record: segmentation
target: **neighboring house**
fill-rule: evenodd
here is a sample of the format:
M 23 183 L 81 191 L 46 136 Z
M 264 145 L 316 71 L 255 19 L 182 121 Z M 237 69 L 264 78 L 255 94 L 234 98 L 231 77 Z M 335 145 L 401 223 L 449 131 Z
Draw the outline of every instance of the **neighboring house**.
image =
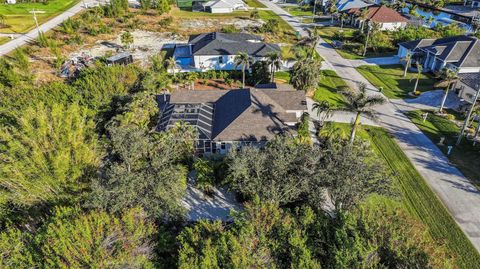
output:
M 262 146 L 269 140 L 279 134 L 296 135 L 296 126 L 303 113 L 307 111 L 305 93 L 301 91 L 272 89 L 241 89 L 237 90 L 207 90 L 189 91 L 183 90 L 175 91 L 169 95 L 159 97 L 161 114 L 158 129 L 163 132 L 181 121 L 191 125 L 197 129 L 198 137 L 196 148 L 198 154 L 209 154 L 214 153 L 225 154 L 234 144 L 238 147 L 246 145 Z
M 336 5 L 338 12 L 344 12 L 348 11 L 352 9 L 360 9 L 374 5 L 373 4 L 373 3 L 361 0 L 339 0 Z
M 16 4 L 16 0 L 6 0 L 5 3 L 10 4 Z
M 458 96 L 460 98 L 471 104 L 474 102 L 475 95 L 479 89 L 480 85 L 480 73 L 466 73 L 464 74 L 459 74 L 459 79 L 456 84 L 455 89 Z
M 462 35 L 464 36 L 459 36 L 437 39 L 424 39 L 400 43 L 399 45 L 398 56 L 401 58 L 405 57 L 408 53 L 414 55 L 414 62 L 422 62 L 424 72 L 438 72 L 444 68 L 448 68 L 456 71 L 459 73 L 471 73 L 480 72 L 480 44 L 478 38 Z
M 468 5 L 472 7 L 473 8 L 480 8 L 480 0 L 465 0 L 464 2 L 464 6 L 467 6 Z
M 404 17 L 398 12 L 392 9 L 385 6 L 370 6 L 361 9 L 355 8 L 356 9 L 351 9 L 347 12 L 352 16 L 352 25 L 360 27 L 364 21 L 371 21 L 376 23 L 380 25 L 380 30 L 396 30 L 401 29 L 407 27 L 408 19 Z M 363 9 L 367 8 L 367 14 L 365 19 L 360 19 L 359 17 Z
M 192 4 L 192 8 L 196 11 L 201 11 L 213 13 L 231 13 L 236 10 L 248 10 L 248 6 L 241 0 L 214 0 L 205 2 L 201 1 L 196 1 Z
M 269 53 L 274 52 L 280 52 L 280 47 L 275 44 L 265 43 L 260 36 L 242 33 L 225 33 L 213 32 L 203 34 L 190 36 L 188 44 L 180 44 L 175 46 L 174 53 L 174 58 L 178 61 L 180 66 L 185 69 L 191 69 L 199 71 L 212 70 L 240 70 L 241 66 L 235 66 L 235 58 L 239 53 L 244 52 L 250 55 L 253 61 L 265 60 Z

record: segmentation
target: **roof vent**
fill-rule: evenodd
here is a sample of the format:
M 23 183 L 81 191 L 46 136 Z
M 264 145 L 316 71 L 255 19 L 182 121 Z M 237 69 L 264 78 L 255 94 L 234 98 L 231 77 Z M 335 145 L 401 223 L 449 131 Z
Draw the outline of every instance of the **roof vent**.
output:
M 246 41 L 253 43 L 261 43 L 261 40 L 249 39 Z

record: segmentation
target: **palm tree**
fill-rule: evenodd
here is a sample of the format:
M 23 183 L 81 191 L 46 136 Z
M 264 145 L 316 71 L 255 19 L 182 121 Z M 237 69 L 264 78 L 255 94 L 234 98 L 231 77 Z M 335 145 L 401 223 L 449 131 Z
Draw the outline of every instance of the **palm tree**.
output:
M 363 8 L 365 9 L 362 9 L 358 17 L 358 18 L 360 21 L 361 26 L 360 26 L 362 34 L 364 31 L 364 26 L 366 21 L 368 17 L 369 12 L 368 8 Z
M 367 21 L 367 33 L 365 41 L 363 56 L 365 57 L 367 51 L 369 39 L 371 35 L 373 35 L 380 30 L 380 26 L 378 23 L 370 21 Z
M 172 69 L 172 73 L 174 78 L 176 77 L 176 69 L 178 66 L 178 62 L 174 56 L 171 57 L 166 60 L 166 64 L 168 69 Z
M 315 49 L 320 39 L 320 37 L 317 31 L 313 30 L 309 30 L 308 32 L 308 36 L 307 36 L 301 39 L 299 43 L 305 46 L 310 47 L 310 57 L 312 60 L 315 54 Z
M 334 16 L 338 14 L 338 8 L 336 7 L 337 1 L 335 0 L 331 0 L 329 6 L 328 10 L 331 16 L 331 21 L 333 25 Z
M 323 124 L 326 119 L 327 118 L 332 115 L 334 110 L 331 107 L 330 103 L 327 101 L 321 101 L 319 102 L 315 102 L 312 106 L 312 110 L 317 112 L 317 116 L 319 117 L 320 125 L 324 125 Z
M 340 15 L 341 25 L 341 29 L 343 29 L 344 25 L 344 21 L 348 18 L 348 14 L 346 13 L 341 13 Z
M 405 57 L 404 57 L 400 60 L 405 63 L 405 66 L 403 75 L 404 79 L 407 75 L 408 68 L 410 68 L 411 67 L 412 53 L 408 52 Z
M 384 98 L 378 95 L 369 96 L 366 91 L 366 84 L 360 82 L 358 91 L 354 91 L 348 88 L 348 87 L 341 92 L 344 97 L 346 101 L 345 110 L 356 113 L 355 121 L 352 124 L 352 129 L 350 137 L 350 143 L 354 142 L 356 131 L 358 127 L 362 115 L 366 115 L 374 118 L 374 113 L 372 109 L 373 106 L 382 104 L 386 101 Z
M 418 61 L 416 64 L 417 72 L 417 76 L 416 81 L 413 92 L 412 91 L 413 95 L 416 93 L 420 77 L 423 69 L 421 64 Z
M 281 68 L 282 61 L 281 54 L 278 52 L 272 52 L 267 55 L 268 63 L 270 65 L 271 71 L 271 81 L 273 84 L 275 77 L 275 71 Z
M 195 89 L 195 82 L 198 78 L 198 73 L 194 72 L 189 72 L 187 76 L 187 78 L 186 78 L 190 85 L 190 89 L 193 90 Z
M 235 64 L 235 67 L 241 66 L 242 70 L 242 88 L 245 88 L 245 71 L 250 68 L 250 64 L 251 58 L 247 53 L 243 52 L 239 53 L 235 58 L 234 60 Z
M 455 82 L 458 80 L 458 71 L 455 71 L 447 68 L 443 68 L 445 69 L 442 69 L 441 76 L 443 78 L 443 82 L 447 82 L 447 86 L 445 90 L 445 93 L 440 106 L 439 111 L 441 114 L 443 111 L 444 107 L 450 88 L 453 84 Z

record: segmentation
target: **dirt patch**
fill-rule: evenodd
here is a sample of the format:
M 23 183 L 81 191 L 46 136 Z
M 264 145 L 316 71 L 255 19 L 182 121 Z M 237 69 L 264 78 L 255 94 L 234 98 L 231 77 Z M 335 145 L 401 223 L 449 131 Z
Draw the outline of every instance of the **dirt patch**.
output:
M 188 41 L 182 36 L 167 32 L 162 33 L 139 30 L 131 31 L 134 42 L 127 51 L 131 52 L 134 60 L 139 62 L 141 66 L 145 66 L 148 64 L 150 57 L 161 52 L 162 49 L 176 43 L 184 43 Z M 86 46 L 69 55 L 70 58 L 82 55 L 88 55 L 94 57 L 101 57 L 114 54 L 124 50 L 121 40 L 120 33 L 116 38 L 105 40 L 97 40 L 93 46 Z
M 227 90 L 240 89 L 241 87 L 241 83 L 237 81 L 234 81 L 231 85 L 227 85 L 224 80 L 216 79 L 199 79 L 194 82 L 194 90 Z M 191 84 L 187 82 L 187 83 L 183 84 L 179 84 L 174 87 L 175 89 L 188 90 L 192 90 Z
M 232 25 L 239 30 L 243 30 L 249 28 L 261 26 L 264 22 L 249 19 L 237 18 L 232 19 L 185 19 L 180 22 L 180 30 L 185 31 L 189 31 L 191 30 L 196 31 L 199 29 L 219 29 L 223 27 L 228 25 Z

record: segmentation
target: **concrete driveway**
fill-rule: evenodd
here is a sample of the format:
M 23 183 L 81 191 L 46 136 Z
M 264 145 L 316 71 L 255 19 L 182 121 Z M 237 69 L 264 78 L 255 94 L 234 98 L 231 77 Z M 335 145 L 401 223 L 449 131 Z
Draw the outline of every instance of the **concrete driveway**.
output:
M 349 60 L 352 65 L 352 66 L 357 67 L 363 65 L 388 65 L 399 64 L 401 59 L 397 56 L 391 56 L 389 57 L 367 58 L 366 59 L 356 60 Z
M 459 170 L 450 164 L 448 159 L 428 137 L 424 135 L 418 127 L 410 121 L 398 106 L 391 102 L 387 103 L 376 108 L 379 118 L 379 124 L 395 136 L 397 143 L 428 184 L 441 200 L 460 227 L 479 252 L 480 250 L 480 191 L 473 186 L 462 174 Z M 359 82 L 366 84 L 371 94 L 378 94 L 378 90 L 372 85 L 358 72 L 350 61 L 343 58 L 325 41 L 321 40 L 316 50 L 334 70 L 353 88 L 357 88 Z M 258 0 L 276 13 L 302 35 L 307 35 L 306 26 L 278 6 L 266 0 Z

